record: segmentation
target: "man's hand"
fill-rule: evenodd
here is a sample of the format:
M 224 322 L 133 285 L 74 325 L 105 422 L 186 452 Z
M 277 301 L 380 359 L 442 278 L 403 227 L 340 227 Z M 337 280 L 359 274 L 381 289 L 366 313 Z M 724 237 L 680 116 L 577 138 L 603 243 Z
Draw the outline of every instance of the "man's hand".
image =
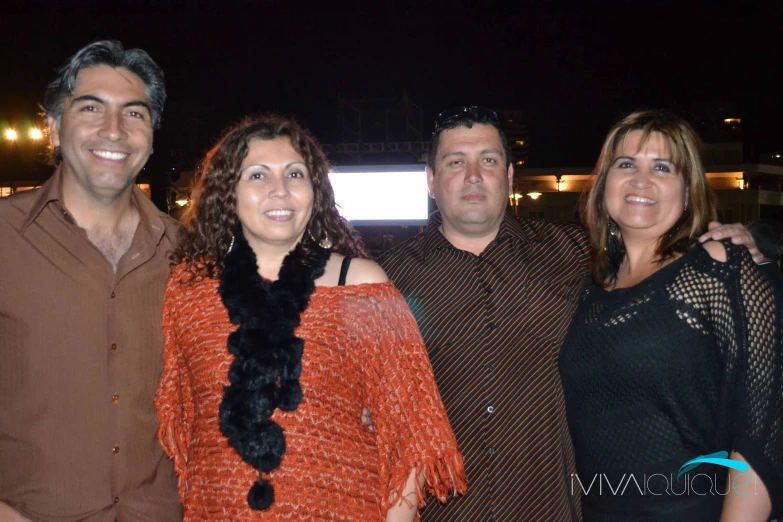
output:
M 737 245 L 742 245 L 746 247 L 756 263 L 763 263 L 764 257 L 758 249 L 752 237 L 743 224 L 739 223 L 729 224 L 723 224 L 714 221 L 709 223 L 708 227 L 708 231 L 699 238 L 700 242 L 704 242 L 710 239 L 715 240 L 730 238 L 732 242 Z
M 375 433 L 375 431 L 371 414 L 368 409 L 364 408 L 362 411 L 361 422 L 371 433 Z
M 23 516 L 6 504 L 0 501 L 0 522 L 32 522 L 31 520 Z

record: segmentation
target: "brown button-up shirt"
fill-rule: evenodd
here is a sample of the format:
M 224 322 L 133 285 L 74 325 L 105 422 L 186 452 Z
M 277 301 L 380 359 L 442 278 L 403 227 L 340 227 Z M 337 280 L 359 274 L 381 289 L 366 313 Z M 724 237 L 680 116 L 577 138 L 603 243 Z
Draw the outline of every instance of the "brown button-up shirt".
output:
M 505 217 L 496 239 L 479 256 L 456 248 L 439 232 L 440 214 L 433 215 L 425 232 L 381 256 L 381 265 L 405 297 L 419 325 L 431 359 L 436 380 L 465 463 L 469 486 L 468 493 L 444 506 L 432 501 L 424 510 L 422 521 L 568 521 L 580 519 L 579 499 L 571 494 L 570 474 L 574 472 L 573 450 L 568 431 L 557 364 L 558 350 L 575 309 L 575 298 L 587 274 L 588 246 L 584 232 L 576 226 Z
M 61 176 L 59 170 L 42 188 L 0 200 L 0 499 L 33 520 L 112 522 L 154 521 L 161 522 L 181 520 L 174 472 L 156 438 L 158 423 L 153 401 L 162 366 L 162 297 L 170 270 L 168 258 L 177 233 L 177 222 L 159 212 L 136 186 L 131 197 L 141 217 L 130 248 L 121 259 L 116 273 L 62 204 Z

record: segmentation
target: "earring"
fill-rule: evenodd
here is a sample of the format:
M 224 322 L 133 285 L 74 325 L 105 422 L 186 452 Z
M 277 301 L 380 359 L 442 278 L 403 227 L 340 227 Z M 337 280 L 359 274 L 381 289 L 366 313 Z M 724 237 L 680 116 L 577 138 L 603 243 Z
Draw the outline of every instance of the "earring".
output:
M 606 259 L 610 274 L 617 274 L 623 258 L 623 250 L 618 236 L 617 235 L 617 229 L 615 223 L 610 219 L 607 224 L 607 228 L 609 235 L 607 245 L 604 249 L 606 253 Z
M 316 239 L 312 233 L 312 231 L 308 228 L 307 230 L 310 238 L 313 243 L 317 243 L 320 247 L 327 250 L 331 248 L 333 244 L 326 234 L 324 237 L 319 243 Z
M 231 253 L 232 249 L 233 249 L 235 237 L 232 234 L 230 244 L 226 253 L 227 254 Z

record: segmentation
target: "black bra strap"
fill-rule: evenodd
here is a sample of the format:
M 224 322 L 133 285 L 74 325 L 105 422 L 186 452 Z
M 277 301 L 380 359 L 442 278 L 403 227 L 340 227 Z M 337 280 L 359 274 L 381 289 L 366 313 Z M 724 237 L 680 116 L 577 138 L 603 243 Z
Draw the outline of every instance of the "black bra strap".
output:
M 348 257 L 344 257 L 342 262 L 340 274 L 338 282 L 338 286 L 345 286 L 347 274 L 352 258 Z

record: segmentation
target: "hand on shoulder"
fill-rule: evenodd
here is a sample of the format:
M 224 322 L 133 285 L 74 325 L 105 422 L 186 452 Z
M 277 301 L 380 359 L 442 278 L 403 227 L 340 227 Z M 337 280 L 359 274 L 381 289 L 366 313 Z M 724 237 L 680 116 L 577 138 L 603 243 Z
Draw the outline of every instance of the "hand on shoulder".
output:
M 715 240 L 730 239 L 733 244 L 746 247 L 756 263 L 761 263 L 764 258 L 755 243 L 754 239 L 742 223 L 724 224 L 714 221 L 708 224 L 708 231 L 700 236 L 699 241 L 704 242 L 710 239 Z

